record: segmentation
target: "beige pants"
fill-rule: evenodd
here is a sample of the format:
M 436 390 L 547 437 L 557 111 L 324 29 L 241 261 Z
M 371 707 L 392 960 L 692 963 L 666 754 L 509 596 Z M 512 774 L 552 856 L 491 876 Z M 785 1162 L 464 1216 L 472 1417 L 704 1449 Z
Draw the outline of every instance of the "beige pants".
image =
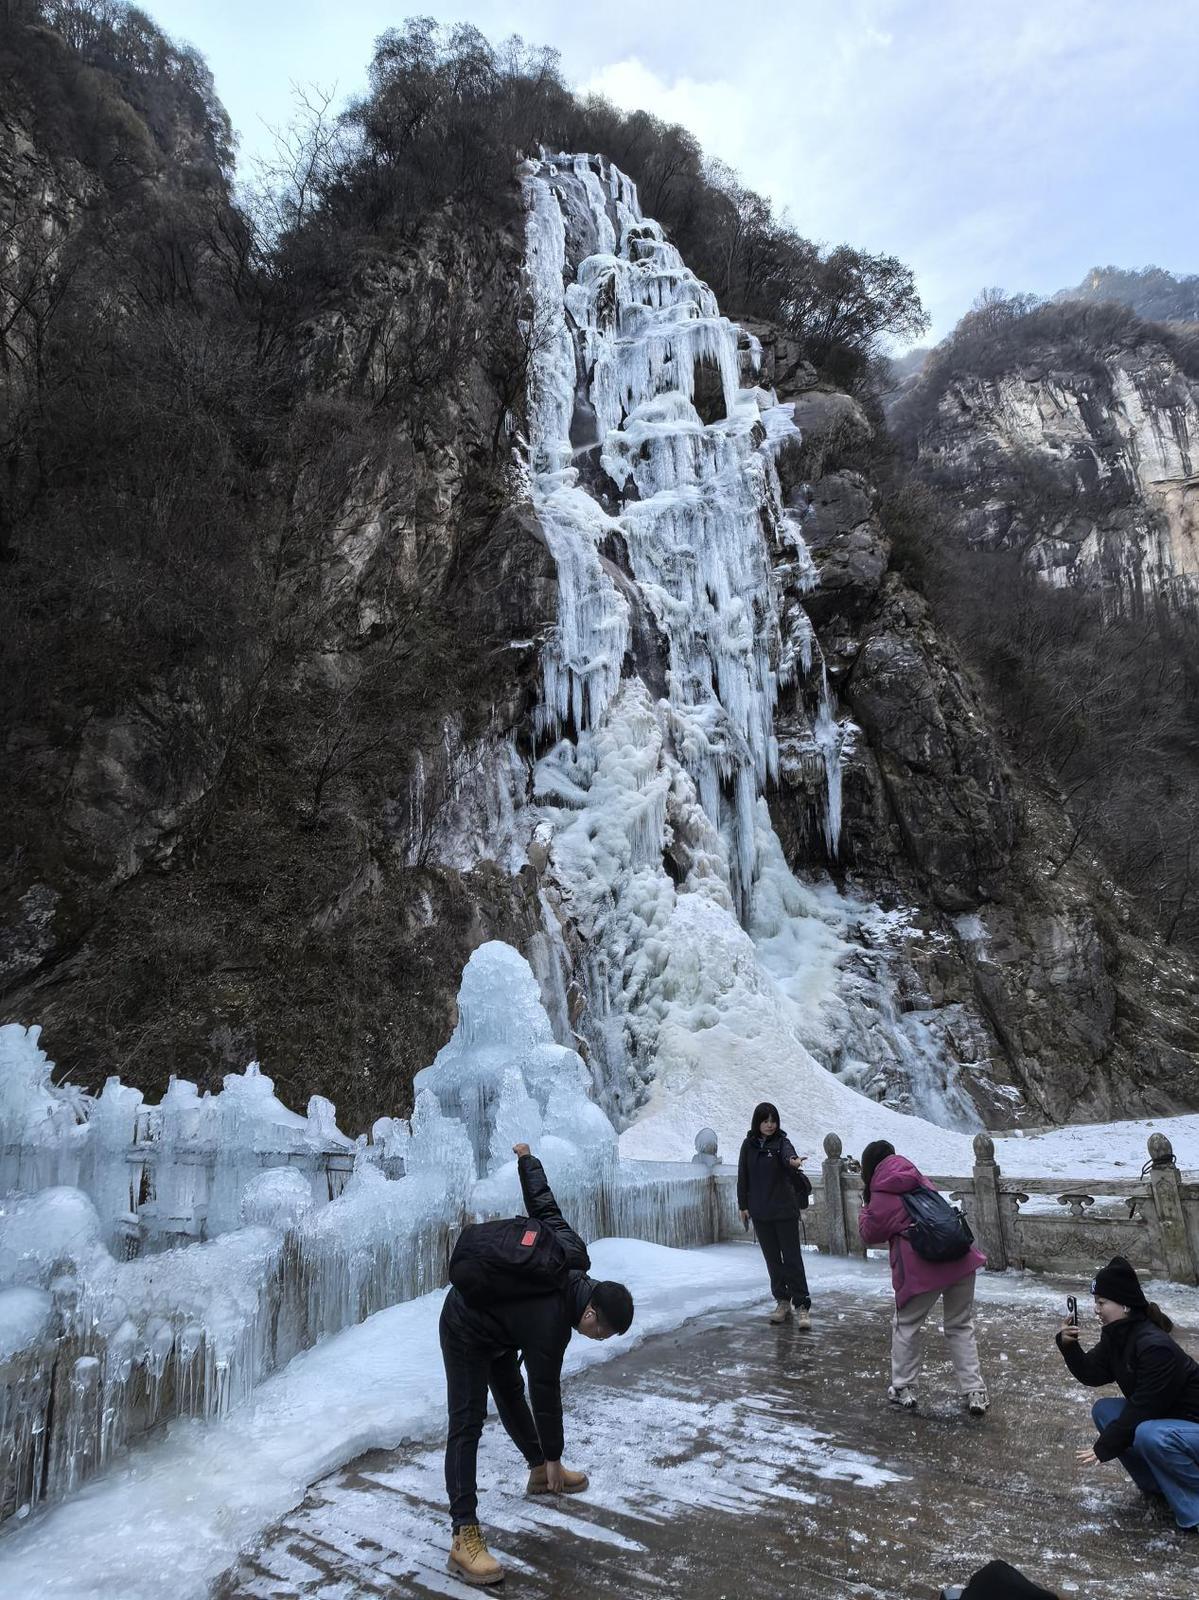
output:
M 943 1292 L 943 1328 L 960 1390 L 964 1394 L 984 1388 L 980 1367 L 973 1322 L 975 1275 L 971 1274 L 943 1291 L 932 1291 L 916 1296 L 895 1311 L 893 1322 L 892 1353 L 892 1385 L 897 1388 L 913 1385 L 918 1376 L 922 1365 L 921 1330 L 924 1322 Z

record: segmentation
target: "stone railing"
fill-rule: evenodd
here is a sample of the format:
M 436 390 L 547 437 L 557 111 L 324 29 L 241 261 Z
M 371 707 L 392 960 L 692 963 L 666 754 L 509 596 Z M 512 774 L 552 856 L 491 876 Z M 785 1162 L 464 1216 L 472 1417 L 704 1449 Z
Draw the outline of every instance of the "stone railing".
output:
M 1190 1285 L 1199 1284 L 1199 1182 L 1186 1179 L 1179 1170 L 1168 1137 L 1156 1132 L 1148 1141 L 1148 1162 L 1137 1177 L 1082 1181 L 1004 1178 L 995 1159 L 994 1143 L 986 1133 L 974 1137 L 974 1171 L 967 1177 L 929 1174 L 930 1179 L 964 1209 L 991 1271 L 1011 1268 L 1087 1274 L 1113 1254 L 1124 1254 L 1142 1274 Z M 824 1140 L 825 1157 L 805 1221 L 808 1237 L 825 1252 L 838 1255 L 865 1254 L 856 1227 L 863 1187 L 856 1163 L 843 1155 L 840 1137 L 830 1133 Z

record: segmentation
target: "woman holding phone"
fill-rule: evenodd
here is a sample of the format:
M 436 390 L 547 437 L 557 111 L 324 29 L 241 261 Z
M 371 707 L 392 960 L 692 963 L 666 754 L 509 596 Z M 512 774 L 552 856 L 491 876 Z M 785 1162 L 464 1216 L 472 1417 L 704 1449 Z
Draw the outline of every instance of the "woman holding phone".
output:
M 1167 1502 L 1180 1529 L 1199 1529 L 1199 1364 L 1171 1338 L 1172 1322 L 1156 1304 L 1147 1301 L 1132 1265 L 1119 1255 L 1098 1272 L 1091 1286 L 1101 1332 L 1098 1344 L 1088 1351 L 1082 1349 L 1076 1317 L 1066 1319 L 1055 1340 L 1071 1373 L 1086 1386 L 1118 1385 L 1125 1399 L 1101 1398 L 1091 1410 L 1098 1434 L 1095 1444 L 1077 1451 L 1078 1462 L 1087 1468 L 1117 1458 L 1144 1494 Z
M 794 1306 L 797 1327 L 809 1331 L 811 1304 L 799 1236 L 800 1201 L 796 1175 L 804 1164 L 781 1127 L 778 1108 L 765 1102 L 755 1107 L 751 1127 L 743 1143 L 739 1157 L 737 1192 L 741 1218 L 747 1227 L 751 1219 L 767 1266 L 775 1305 L 768 1321 L 777 1324 L 790 1320 Z

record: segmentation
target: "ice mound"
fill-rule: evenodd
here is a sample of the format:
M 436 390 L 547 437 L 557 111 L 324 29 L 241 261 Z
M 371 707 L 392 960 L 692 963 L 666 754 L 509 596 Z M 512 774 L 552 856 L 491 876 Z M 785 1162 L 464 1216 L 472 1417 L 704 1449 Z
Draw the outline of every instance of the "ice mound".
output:
M 100 1218 L 92 1202 L 78 1189 L 58 1186 L 27 1195 L 10 1195 L 0 1199 L 0 1285 L 28 1285 L 46 1288 L 57 1273 L 65 1268 L 86 1273 L 111 1260 L 103 1244 Z
M 431 1095 L 441 1114 L 463 1126 L 477 1174 L 484 1177 L 512 1163 L 511 1144 L 521 1141 L 545 1148 L 548 1136 L 557 1157 L 574 1172 L 592 1171 L 597 1181 L 615 1156 L 616 1133 L 606 1115 L 587 1097 L 588 1072 L 577 1052 L 554 1041 L 551 1023 L 542 1003 L 540 988 L 528 962 L 512 946 L 493 940 L 474 950 L 464 970 L 458 999 L 459 1017 L 452 1037 L 433 1062 L 413 1079 L 419 1110 L 425 1094 Z M 413 1117 L 413 1142 L 418 1137 L 418 1114 Z
M 51 1296 L 45 1291 L 29 1287 L 0 1289 L 0 1362 L 4 1362 L 20 1351 L 34 1344 L 46 1335 L 51 1325 L 52 1309 Z

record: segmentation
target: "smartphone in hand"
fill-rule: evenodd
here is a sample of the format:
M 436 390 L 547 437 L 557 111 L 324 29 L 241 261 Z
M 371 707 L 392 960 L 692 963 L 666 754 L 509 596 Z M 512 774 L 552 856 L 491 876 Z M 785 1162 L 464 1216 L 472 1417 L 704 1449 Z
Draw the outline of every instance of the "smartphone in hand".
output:
M 1068 1313 L 1067 1318 L 1069 1325 L 1076 1327 L 1078 1326 L 1078 1304 L 1076 1296 L 1067 1296 L 1067 1309 Z

